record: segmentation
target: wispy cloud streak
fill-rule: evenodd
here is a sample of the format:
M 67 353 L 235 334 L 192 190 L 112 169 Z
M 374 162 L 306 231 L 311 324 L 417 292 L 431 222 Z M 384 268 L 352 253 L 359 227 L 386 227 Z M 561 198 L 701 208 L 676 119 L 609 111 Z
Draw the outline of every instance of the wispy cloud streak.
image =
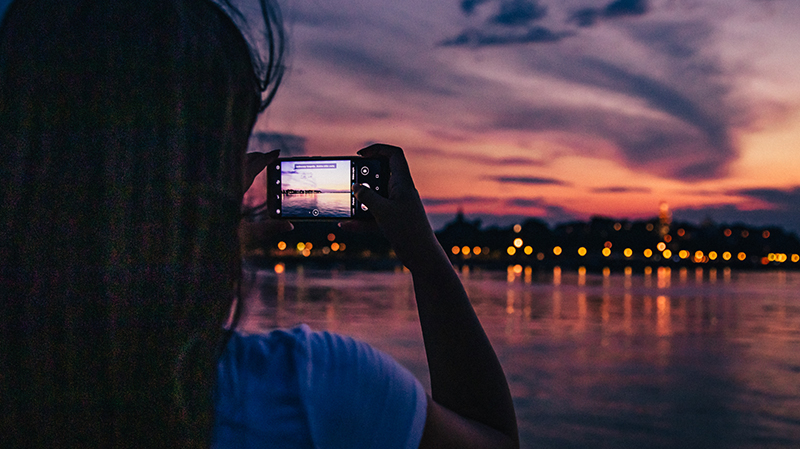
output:
M 607 5 L 603 8 L 582 8 L 574 12 L 570 18 L 570 22 L 576 23 L 579 27 L 589 27 L 595 25 L 601 18 L 614 18 L 628 16 L 638 16 L 643 15 L 648 12 L 648 2 L 645 0 L 617 0 Z
M 528 176 L 497 176 L 488 178 L 500 183 L 509 184 L 545 185 L 558 185 L 565 186 L 570 184 L 558 179 L 542 177 Z
M 410 149 L 409 153 L 413 154 L 420 157 L 431 157 L 442 158 L 448 160 L 460 160 L 484 166 L 497 166 L 504 167 L 513 166 L 520 167 L 518 166 L 540 167 L 546 165 L 545 161 L 540 159 L 524 157 L 495 157 L 487 155 L 462 152 L 446 151 L 438 149 L 425 148 L 423 149 Z

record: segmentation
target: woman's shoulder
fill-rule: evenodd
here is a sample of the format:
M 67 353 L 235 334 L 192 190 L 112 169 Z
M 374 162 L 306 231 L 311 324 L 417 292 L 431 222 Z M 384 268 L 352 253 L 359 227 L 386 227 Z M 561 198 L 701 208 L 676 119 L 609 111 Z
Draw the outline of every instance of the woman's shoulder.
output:
M 247 372 L 247 377 L 261 376 L 270 371 L 281 370 L 291 378 L 283 377 L 294 386 L 299 401 L 305 411 L 314 440 L 323 446 L 336 447 L 341 442 L 359 442 L 369 446 L 366 442 L 383 441 L 382 447 L 409 448 L 419 443 L 426 415 L 427 399 L 421 384 L 408 370 L 385 353 L 360 340 L 333 332 L 312 330 L 309 326 L 302 324 L 288 329 L 276 329 L 261 333 L 234 333 L 228 346 L 228 352 L 238 352 L 247 365 L 239 368 Z
M 324 330 L 313 330 L 306 324 L 302 323 L 290 328 L 278 328 L 257 332 L 251 332 L 238 330 L 232 331 L 227 347 L 228 350 L 243 350 L 267 353 L 276 346 L 290 346 L 300 351 L 335 354 L 359 354 L 363 352 L 381 352 L 366 343 L 349 336 Z

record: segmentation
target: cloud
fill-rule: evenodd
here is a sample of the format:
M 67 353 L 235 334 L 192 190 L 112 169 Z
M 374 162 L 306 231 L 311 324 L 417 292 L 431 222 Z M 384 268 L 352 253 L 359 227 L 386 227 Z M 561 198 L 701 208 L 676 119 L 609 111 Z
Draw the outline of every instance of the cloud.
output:
M 644 15 L 648 10 L 648 4 L 647 0 L 616 0 L 606 6 L 603 12 L 606 17 L 628 16 L 633 15 Z
M 487 178 L 502 183 L 520 184 L 537 185 L 571 185 L 563 181 L 552 178 L 525 176 L 498 176 Z
M 531 131 L 556 131 L 599 138 L 611 143 L 618 149 L 620 162 L 632 168 L 667 178 L 690 180 L 708 179 L 722 176 L 728 164 L 735 156 L 731 146 L 715 147 L 709 143 L 708 136 L 693 123 L 638 117 L 594 107 L 582 107 L 552 106 L 530 107 L 523 105 L 516 109 L 509 108 L 496 114 L 492 125 L 498 128 Z
M 589 27 L 595 25 L 597 21 L 600 14 L 600 10 L 595 8 L 583 8 L 574 12 L 571 16 L 569 22 L 573 22 L 580 27 Z
M 456 36 L 440 42 L 441 46 L 458 46 L 479 47 L 534 43 L 548 43 L 557 42 L 574 34 L 570 31 L 554 31 L 549 28 L 533 24 L 547 16 L 549 10 L 537 0 L 500 0 L 491 2 L 497 5 L 495 13 L 491 15 L 483 26 L 466 29 Z M 461 4 L 462 11 L 468 16 L 472 15 L 478 5 L 489 2 L 485 0 L 464 0 Z
M 747 189 L 740 190 L 736 192 L 740 195 L 760 200 L 771 205 L 774 210 L 789 211 L 795 211 L 800 214 L 800 186 L 789 190 L 785 190 L 769 188 Z
M 535 5 L 548 6 L 548 15 L 534 22 L 541 32 L 530 34 L 528 25 L 504 26 L 490 22 L 502 8 L 503 0 L 467 1 L 434 6 L 451 14 L 438 14 L 430 19 L 449 21 L 419 32 L 409 20 L 379 27 L 373 24 L 396 19 L 373 12 L 369 21 L 353 12 L 346 24 L 311 30 L 313 38 L 297 45 L 309 59 L 287 85 L 298 80 L 303 83 L 292 98 L 314 95 L 304 103 L 286 100 L 283 111 L 290 107 L 297 121 L 315 119 L 330 124 L 369 126 L 376 122 L 398 126 L 414 126 L 426 132 L 431 129 L 446 130 L 464 139 L 466 149 L 489 134 L 504 133 L 525 144 L 547 141 L 555 151 L 606 158 L 635 171 L 683 181 L 719 179 L 738 155 L 732 137 L 734 127 L 747 127 L 746 121 L 758 112 L 753 105 L 746 104 L 748 92 L 737 91 L 739 74 L 749 69 L 745 61 L 734 68 L 720 56 L 719 20 L 698 7 L 690 14 L 668 8 L 633 20 L 614 21 L 614 26 L 591 29 L 563 26 L 563 21 L 577 5 L 592 5 L 584 0 L 565 2 L 537 0 Z M 631 14 L 664 6 L 654 2 L 628 3 L 603 0 L 594 3 L 598 11 L 626 11 Z M 489 153 L 485 158 L 464 155 L 461 159 L 494 166 L 514 162 Z M 368 131 L 364 138 L 387 140 L 379 132 Z M 520 163 L 537 165 L 520 150 Z M 447 48 L 436 47 L 437 40 L 460 34 L 443 43 Z M 547 86 L 548 92 L 535 93 L 536 86 Z M 325 141 L 311 132 L 313 143 Z M 517 45 L 537 41 L 548 45 Z M 464 23 L 476 26 L 464 32 Z
M 501 227 L 509 227 L 515 224 L 523 223 L 526 219 L 535 218 L 527 214 L 508 214 L 502 215 L 483 213 L 472 213 L 466 212 L 465 217 L 469 221 L 480 220 L 483 229 L 494 226 Z M 445 225 L 453 221 L 455 217 L 455 213 L 429 213 L 428 217 L 434 230 L 440 231 Z M 535 217 L 544 220 L 551 228 L 558 224 L 573 221 L 588 217 L 579 217 L 566 212 L 565 215 L 559 215 Z
M 472 196 L 468 196 L 464 197 L 458 197 L 452 198 L 448 197 L 444 198 L 432 198 L 428 197 L 422 198 L 423 205 L 432 207 L 453 205 L 460 206 L 468 204 L 476 204 L 497 202 L 497 198 Z
M 480 154 L 468 153 L 461 153 L 436 149 L 424 148 L 426 149 L 409 149 L 408 152 L 420 157 L 432 157 L 443 158 L 449 160 L 461 160 L 479 165 L 500 166 L 533 166 L 537 167 L 544 166 L 545 162 L 540 159 L 521 157 L 494 157 Z
M 461 8 L 464 13 L 470 15 L 475 12 L 475 8 L 481 4 L 482 4 L 487 2 L 491 0 L 462 0 L 461 4 Z
M 631 113 L 621 110 L 585 105 L 535 105 L 509 102 L 491 118 L 493 126 L 505 129 L 536 131 L 557 131 L 601 138 L 613 144 L 618 150 L 625 165 L 665 177 L 692 181 L 718 178 L 725 175 L 729 163 L 738 156 L 728 131 L 739 119 L 738 111 L 726 105 L 727 86 L 714 81 L 715 71 L 706 69 L 709 73 L 692 73 L 688 69 L 685 78 L 695 81 L 689 85 L 680 84 L 675 88 L 667 81 L 594 57 L 584 56 L 555 65 L 546 57 L 536 61 L 532 68 L 544 74 L 569 82 L 638 100 L 656 114 Z
M 484 228 L 495 226 L 501 227 L 505 227 L 522 222 L 529 217 L 525 215 L 499 215 L 484 213 L 471 213 L 467 212 L 464 217 L 470 221 L 479 220 Z M 437 232 L 441 231 L 446 225 L 455 219 L 455 213 L 428 213 L 427 215 L 433 229 Z
M 602 18 L 613 18 L 629 16 L 638 16 L 646 14 L 649 8 L 647 0 L 617 0 L 607 5 L 603 8 L 583 8 L 576 11 L 572 14 L 569 21 L 575 23 L 580 27 L 589 27 L 594 25 Z
M 597 73 L 605 78 L 609 87 L 619 86 L 621 91 L 627 92 L 643 99 L 652 107 L 665 112 L 677 118 L 702 130 L 708 139 L 708 143 L 722 153 L 727 153 L 731 151 L 730 141 L 723 122 L 715 116 L 706 113 L 693 101 L 677 90 L 662 82 L 648 76 L 634 73 L 623 68 L 598 59 L 586 58 L 586 65 L 592 67 Z
M 547 7 L 541 6 L 537 0 L 462 0 L 460 5 L 462 11 L 465 15 L 470 16 L 475 13 L 478 6 L 487 3 L 492 3 L 499 4 L 495 13 L 488 21 L 489 24 L 505 26 L 511 26 L 526 25 L 534 21 L 541 19 L 547 15 Z
M 651 193 L 652 190 L 650 188 L 642 187 L 636 187 L 614 186 L 598 188 L 591 189 L 591 192 L 596 193 Z
M 534 209 L 538 211 L 544 211 L 544 215 L 539 213 L 531 215 L 545 219 L 549 222 L 553 223 L 573 220 L 578 218 L 578 214 L 560 206 L 550 204 L 544 198 L 510 198 L 504 200 L 504 207 L 508 207 L 527 209 Z
M 495 16 L 490 19 L 491 23 L 504 26 L 511 26 L 526 25 L 534 21 L 541 19 L 547 15 L 547 8 L 538 4 L 537 2 L 528 0 L 511 0 L 509 1 L 502 1 L 500 5 L 500 9 Z
M 728 192 L 729 194 L 742 196 L 757 200 L 763 203 L 761 207 L 745 209 L 739 206 L 730 204 L 715 205 L 693 208 L 675 209 L 672 214 L 675 219 L 699 222 L 710 219 L 716 222 L 733 224 L 738 223 L 754 226 L 771 226 L 778 225 L 791 232 L 800 233 L 800 210 L 797 206 L 800 202 L 800 187 L 795 187 L 787 190 L 769 188 L 749 189 Z
M 778 211 L 766 209 L 742 210 L 733 205 L 719 205 L 695 208 L 673 209 L 673 220 L 700 223 L 709 219 L 713 222 L 729 224 L 741 224 L 760 227 L 773 226 L 779 226 L 790 232 L 800 234 L 800 212 L 795 210 L 783 211 Z
M 461 0 L 461 10 L 465 15 L 472 16 L 476 11 L 477 7 L 485 3 L 493 3 L 497 5 L 497 10 L 487 21 L 485 27 L 467 29 L 454 37 L 440 42 L 444 46 L 466 46 L 475 47 L 533 43 L 553 43 L 576 34 L 570 31 L 554 31 L 548 27 L 532 25 L 548 16 L 548 7 L 535 0 Z M 575 23 L 580 27 L 594 26 L 600 18 L 612 18 L 643 15 L 648 11 L 648 2 L 644 0 L 617 0 L 601 8 L 583 8 L 574 12 L 568 21 Z M 513 27 L 513 31 L 507 30 Z
M 450 96 L 454 94 L 453 88 L 447 83 L 435 83 L 431 73 L 409 63 L 397 55 L 380 48 L 362 45 L 329 41 L 317 41 L 310 45 L 310 52 L 316 60 L 331 66 L 363 81 L 365 85 L 371 85 L 377 90 L 384 91 L 394 91 L 407 94 L 409 90 L 422 91 L 429 95 Z
M 669 58 L 684 60 L 697 57 L 711 39 L 714 31 L 709 24 L 700 20 L 691 20 L 684 22 L 661 22 L 649 21 L 645 23 L 631 24 L 627 29 L 630 35 L 637 41 Z M 710 75 L 717 71 L 714 67 L 706 67 L 703 72 Z
M 567 216 L 574 217 L 575 215 L 560 206 L 550 204 L 545 199 L 540 197 L 534 198 L 523 197 L 503 198 L 476 196 L 465 196 L 452 198 L 447 197 L 433 198 L 426 197 L 422 199 L 423 204 L 428 207 L 453 206 L 478 205 L 492 205 L 500 204 L 505 208 L 511 207 L 527 209 L 535 209 L 539 211 L 544 211 L 548 214 L 554 214 L 560 216 Z
M 535 132 L 561 132 L 585 139 L 598 138 L 617 150 L 613 156 L 628 167 L 667 178 L 694 181 L 720 178 L 726 175 L 730 163 L 739 156 L 732 139 L 732 128 L 746 125 L 754 109 L 732 95 L 735 76 L 725 68 L 722 61 L 706 50 L 714 44 L 715 31 L 714 20 L 704 16 L 680 20 L 658 16 L 641 21 L 628 21 L 619 25 L 626 48 L 610 54 L 604 46 L 595 52 L 591 39 L 565 39 L 585 33 L 574 30 L 555 31 L 549 26 L 537 26 L 538 33 L 487 25 L 467 30 L 441 44 L 447 46 L 476 48 L 536 42 L 554 44 L 552 48 L 528 47 L 519 49 L 518 64 L 527 65 L 530 77 L 544 77 L 594 90 L 604 96 L 625 97 L 632 108 L 588 103 L 533 101 L 528 97 L 505 96 L 494 86 L 497 107 L 492 108 L 492 100 L 484 103 L 485 130 L 495 128 Z M 592 10 L 591 16 L 608 19 L 625 16 L 643 16 L 651 10 L 650 2 L 641 0 L 618 0 Z M 632 60 L 624 55 L 628 48 L 653 58 Z M 560 50 L 573 47 L 579 41 L 584 41 L 579 52 L 565 52 Z M 592 32 L 602 40 L 605 34 L 604 29 Z
M 551 43 L 559 41 L 574 34 L 572 31 L 566 31 L 556 32 L 541 26 L 535 26 L 526 30 L 518 31 L 491 31 L 487 32 L 476 29 L 469 29 L 450 39 L 444 40 L 439 44 L 443 46 L 461 46 L 476 47 L 497 46 L 513 44 L 538 43 Z

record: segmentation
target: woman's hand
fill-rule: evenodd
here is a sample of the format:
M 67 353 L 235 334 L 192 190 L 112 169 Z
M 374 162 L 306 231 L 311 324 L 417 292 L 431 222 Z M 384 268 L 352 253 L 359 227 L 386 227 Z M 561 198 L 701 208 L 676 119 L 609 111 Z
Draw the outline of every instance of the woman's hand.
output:
M 398 257 L 411 271 L 422 270 L 432 261 L 430 257 L 444 255 L 431 227 L 418 193 L 414 185 L 407 162 L 400 147 L 381 144 L 374 144 L 357 152 L 364 157 L 384 157 L 389 159 L 390 174 L 388 198 L 384 198 L 370 189 L 363 186 L 355 186 L 355 194 L 358 200 L 367 206 L 375 218 L 377 224 L 391 244 Z
M 245 158 L 242 181 L 243 193 L 249 189 L 257 175 L 263 171 L 266 166 L 278 159 L 281 150 L 277 149 L 267 153 L 254 152 L 245 154 Z
M 266 218 L 261 221 L 256 222 L 245 220 L 241 221 L 239 227 L 239 235 L 240 241 L 247 242 L 266 242 L 275 234 L 292 230 L 293 226 L 289 221 L 269 218 L 267 213 Z M 246 192 L 251 186 L 258 175 L 270 164 L 277 160 L 280 154 L 280 150 L 274 150 L 267 153 L 254 152 L 245 154 L 242 182 L 243 192 Z

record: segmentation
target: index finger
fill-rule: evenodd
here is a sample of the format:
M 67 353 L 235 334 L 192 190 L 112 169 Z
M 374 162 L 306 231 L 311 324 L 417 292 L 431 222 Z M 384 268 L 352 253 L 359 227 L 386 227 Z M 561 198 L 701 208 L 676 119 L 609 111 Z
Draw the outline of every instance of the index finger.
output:
M 268 153 L 255 152 L 247 153 L 246 152 L 244 164 L 245 163 L 242 183 L 244 191 L 248 190 L 254 181 L 258 174 L 262 172 L 264 168 L 276 160 L 280 154 L 280 150 L 274 150 Z

